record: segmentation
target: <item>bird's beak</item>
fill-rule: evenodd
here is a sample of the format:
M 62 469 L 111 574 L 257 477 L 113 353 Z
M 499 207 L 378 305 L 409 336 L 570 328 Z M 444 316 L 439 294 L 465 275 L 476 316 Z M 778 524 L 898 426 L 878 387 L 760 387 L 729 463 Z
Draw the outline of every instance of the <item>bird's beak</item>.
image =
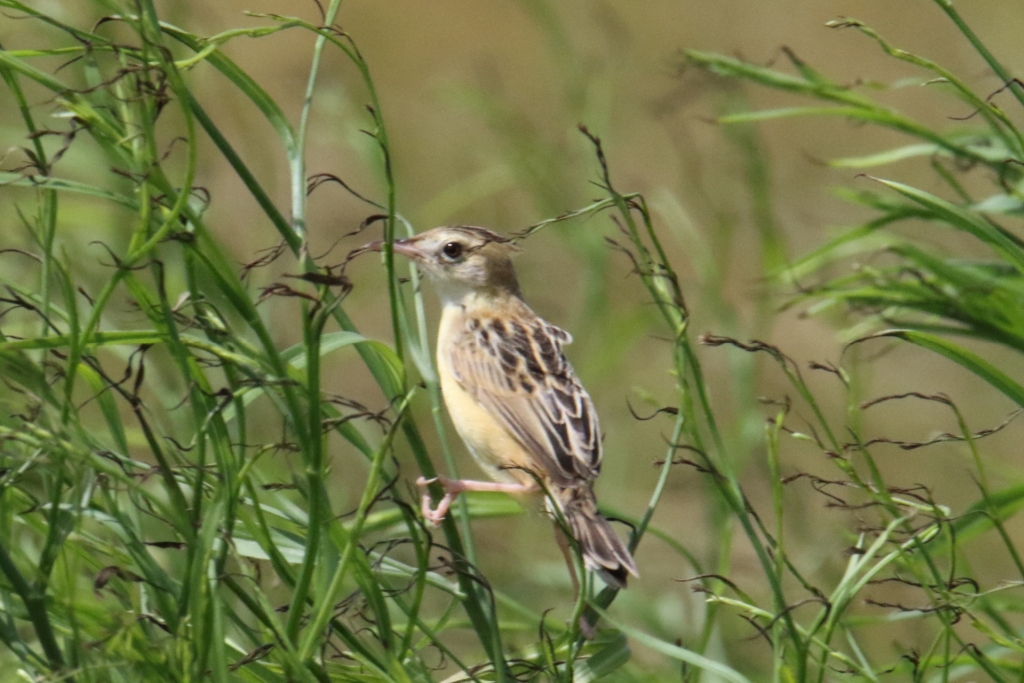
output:
M 414 260 L 420 260 L 426 255 L 416 245 L 414 240 L 410 239 L 396 239 L 393 243 L 394 252 Z M 378 240 L 366 245 L 364 249 L 368 251 L 375 251 L 379 252 L 383 250 L 384 241 Z

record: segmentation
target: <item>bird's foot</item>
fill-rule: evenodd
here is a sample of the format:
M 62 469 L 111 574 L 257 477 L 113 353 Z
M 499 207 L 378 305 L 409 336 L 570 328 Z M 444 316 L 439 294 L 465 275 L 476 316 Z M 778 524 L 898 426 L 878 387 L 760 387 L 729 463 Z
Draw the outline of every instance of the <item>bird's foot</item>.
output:
M 428 479 L 421 476 L 416 481 L 417 486 L 424 489 L 437 481 L 447 491 L 435 509 L 432 505 L 432 499 L 428 490 L 424 490 L 421 500 L 421 511 L 425 520 L 433 527 L 439 526 L 446 516 L 451 504 L 459 492 L 450 490 L 448 485 L 453 482 L 441 476 Z
M 432 500 L 428 491 L 424 491 L 422 497 L 421 510 L 424 517 L 432 526 L 438 526 L 444 519 L 452 503 L 459 494 L 465 491 L 479 491 L 502 492 L 516 494 L 531 493 L 539 488 L 534 484 L 526 484 L 499 482 L 484 482 L 472 480 L 449 479 L 440 475 L 429 480 L 421 476 L 416 481 L 417 486 L 424 489 L 434 483 L 438 483 L 445 489 L 445 494 L 436 507 L 432 507 Z
M 585 615 L 579 615 L 578 624 L 581 633 L 586 640 L 590 641 L 594 640 L 597 634 L 596 625 L 590 623 Z

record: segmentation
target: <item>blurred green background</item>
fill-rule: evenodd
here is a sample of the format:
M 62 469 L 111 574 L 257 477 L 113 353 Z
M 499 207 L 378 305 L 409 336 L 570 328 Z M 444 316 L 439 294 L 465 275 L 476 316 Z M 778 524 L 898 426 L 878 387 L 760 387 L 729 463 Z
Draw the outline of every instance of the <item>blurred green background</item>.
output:
M 840 310 L 808 319 L 801 307 L 779 310 L 795 288 L 766 278 L 767 272 L 869 215 L 829 193 L 834 186 L 866 187 L 870 181 L 827 161 L 890 148 L 900 140 L 895 133 L 837 119 L 786 119 L 750 128 L 717 126 L 712 119 L 726 111 L 789 104 L 787 96 L 739 86 L 684 67 L 681 49 L 717 51 L 784 68 L 783 46 L 837 81 L 865 87 L 899 85 L 912 68 L 887 57 L 862 35 L 824 27 L 827 20 L 853 14 L 898 46 L 940 62 L 984 94 L 1001 85 L 935 6 L 926 1 L 594 2 L 400 0 L 345 3 L 338 24 L 356 40 L 372 71 L 389 131 L 402 213 L 419 231 L 441 224 L 475 224 L 509 234 L 600 197 L 592 148 L 576 128 L 582 123 L 602 138 L 618 190 L 643 192 L 650 203 L 688 297 L 692 331 L 770 340 L 798 362 L 848 363 L 861 399 L 901 392 L 947 393 L 975 431 L 1000 424 L 1014 406 L 975 377 L 924 350 L 878 342 L 844 353 L 850 321 Z M 567 352 L 598 406 L 606 436 L 606 463 L 596 490 L 607 508 L 639 516 L 655 484 L 671 426 L 670 418 L 636 419 L 672 402 L 671 345 L 658 336 L 657 316 L 629 261 L 606 246 L 616 227 L 603 216 L 553 225 L 528 239 L 517 263 L 525 297 L 542 317 L 572 332 L 576 340 Z M 310 123 L 308 173 L 332 173 L 366 196 L 378 197 L 383 187 L 364 108 L 367 98 L 356 71 L 328 50 Z M 755 401 L 760 395 L 780 400 L 792 390 L 774 367 L 734 350 L 702 347 L 700 354 L 734 459 L 747 462 L 743 483 L 755 509 L 770 510 L 762 423 L 776 411 Z M 569 580 L 545 518 L 532 514 L 474 523 L 480 564 L 490 581 L 540 611 L 551 607 L 563 619 L 572 601 Z M 642 575 L 615 604 L 631 621 L 669 640 L 699 634 L 704 598 L 682 582 L 697 572 L 650 535 L 636 555 Z M 210 114 L 280 206 L 288 206 L 288 165 L 266 121 L 207 64 L 192 69 L 188 80 Z M 810 576 L 833 577 L 842 571 L 855 531 L 868 515 L 829 509 L 826 498 L 801 481 L 789 484 L 789 554 Z M 278 234 L 221 156 L 206 146 L 196 182 L 211 194 L 206 220 L 241 265 L 277 243 Z M 296 29 L 260 39 L 239 38 L 222 47 L 295 118 L 300 110 L 314 37 Z M 967 451 L 955 443 L 911 451 L 882 446 L 878 458 L 890 484 L 927 486 L 938 500 L 956 510 L 977 498 Z M 57 241 L 82 276 L 105 277 L 105 252 L 94 240 L 118 245 L 132 216 L 72 197 L 63 206 Z M 318 24 L 320 15 L 314 2 L 255 0 L 158 2 L 163 18 L 201 35 L 267 22 L 244 12 L 297 15 Z M 312 251 L 341 263 L 351 249 L 380 236 L 377 227 L 351 236 L 371 211 L 333 183 L 312 193 L 308 219 Z M 679 467 L 653 522 L 704 561 L 715 557 L 718 539 L 710 535 L 704 479 L 690 468 Z M 1005 65 L 1024 62 L 1024 4 L 1016 0 L 975 0 L 959 9 Z M 950 412 L 934 404 L 903 402 L 866 411 L 863 433 L 913 442 L 957 427 Z M 364 335 L 389 341 L 390 322 L 383 268 L 368 255 L 346 268 L 355 286 L 344 305 Z M 970 113 L 926 86 L 915 84 L 879 92 L 879 99 L 939 129 Z M 346 352 L 325 365 L 324 389 L 381 411 L 387 404 L 354 353 Z M 366 463 L 337 439 L 331 455 L 338 511 L 353 506 L 361 489 Z M 1000 484 L 1020 481 L 1020 425 L 1012 425 L 981 443 Z M 801 441 L 783 441 L 782 475 L 810 472 L 829 478 L 835 471 L 819 450 Z M 771 654 L 752 628 L 735 618 L 717 642 L 737 658 L 764 662 Z M 262 305 L 282 348 L 300 341 L 293 299 L 270 299 Z M 971 557 L 976 575 L 990 587 L 1009 576 L 1010 560 L 1000 548 L 979 543 Z M 50 30 L 36 22 L 0 18 L 0 42 L 7 50 L 36 45 Z M 734 552 L 732 580 L 756 595 L 765 590 L 760 570 L 742 539 Z M 833 375 L 804 369 L 821 402 L 841 420 L 847 398 Z M 103 14 L 92 2 L 47 0 L 34 5 L 84 27 Z M 12 106 L 0 107 L 0 149 L 8 149 L 3 170 L 17 166 L 22 132 Z M 77 144 L 58 167 L 64 177 L 87 179 L 97 164 L 97 150 Z M 887 177 L 935 190 L 927 159 L 890 166 Z M 25 245 L 16 223 L 17 200 L 0 203 L 0 248 Z M 892 625 L 868 643 L 881 654 L 916 645 L 915 634 Z M 250 276 L 253 289 L 298 271 L 285 256 Z M 967 243 L 911 224 L 919 239 L 955 253 Z M 283 480 L 300 468 L 282 453 L 273 458 Z M 478 474 L 460 444 L 455 444 L 463 475 Z M 873 597 L 898 601 L 900 590 L 879 587 Z M 48 94 L 29 88 L 30 101 L 44 103 Z M 1008 530 L 1024 535 L 1022 524 L 1011 519 Z M 123 308 L 125 321 L 138 320 L 138 312 Z M 1011 354 L 988 350 L 994 362 Z M 174 127 L 174 111 L 160 125 Z

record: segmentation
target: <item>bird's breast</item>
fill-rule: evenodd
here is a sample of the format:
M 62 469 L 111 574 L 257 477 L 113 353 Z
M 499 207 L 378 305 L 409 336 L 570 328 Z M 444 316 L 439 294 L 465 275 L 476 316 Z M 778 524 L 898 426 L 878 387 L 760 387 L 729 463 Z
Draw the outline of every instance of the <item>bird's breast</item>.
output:
M 477 402 L 472 393 L 472 387 L 466 387 L 456 378 L 452 368 L 452 354 L 457 349 L 462 335 L 467 333 L 467 315 L 460 305 L 454 303 L 445 306 L 442 316 L 437 345 L 437 360 L 440 383 L 447 409 L 457 431 L 476 461 L 492 479 L 532 485 L 537 482 L 528 472 L 537 471 L 535 460 L 490 411 Z

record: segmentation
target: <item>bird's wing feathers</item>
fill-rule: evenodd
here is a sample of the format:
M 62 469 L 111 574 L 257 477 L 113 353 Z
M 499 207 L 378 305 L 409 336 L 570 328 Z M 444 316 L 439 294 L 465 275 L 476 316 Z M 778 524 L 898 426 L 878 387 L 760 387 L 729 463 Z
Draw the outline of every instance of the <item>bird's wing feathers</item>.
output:
M 596 413 L 590 398 L 562 353 L 562 346 L 572 341 L 568 333 L 534 316 L 505 320 L 496 317 L 467 315 L 463 332 L 451 348 L 451 366 L 456 380 L 477 402 L 491 413 L 539 461 L 554 484 L 564 486 L 590 481 L 599 474 L 601 460 L 601 437 Z

